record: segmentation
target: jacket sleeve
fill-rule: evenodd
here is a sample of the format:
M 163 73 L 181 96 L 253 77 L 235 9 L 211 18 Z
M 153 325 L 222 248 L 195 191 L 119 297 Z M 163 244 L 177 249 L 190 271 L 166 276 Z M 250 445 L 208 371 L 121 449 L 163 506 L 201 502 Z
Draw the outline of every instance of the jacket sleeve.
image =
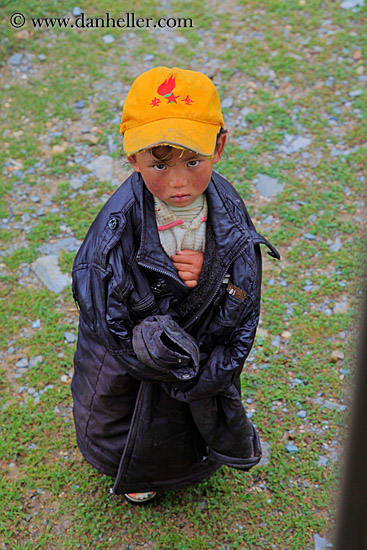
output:
M 181 401 L 191 402 L 222 393 L 226 391 L 233 383 L 242 370 L 245 361 L 252 347 L 255 336 L 259 318 L 260 304 L 260 299 L 245 321 L 232 332 L 229 342 L 225 345 L 218 345 L 214 347 L 205 363 L 201 367 L 199 376 L 195 385 L 186 391 L 171 385 L 165 385 L 164 387 L 171 397 Z
M 104 346 L 121 364 L 132 377 L 141 381 L 165 382 L 181 387 L 187 387 L 189 381 L 197 375 L 197 369 L 192 368 L 189 374 L 186 370 L 181 382 L 180 371 L 173 371 L 169 369 L 156 369 L 140 361 L 134 352 L 132 340 L 134 324 L 127 306 L 127 297 L 129 290 L 127 282 L 124 276 L 118 284 L 108 267 L 105 271 L 99 266 L 91 264 L 83 264 L 73 269 L 72 280 L 73 296 L 79 307 L 80 313 L 90 332 L 94 336 L 88 340 L 92 346 L 93 338 Z M 147 314 L 159 313 L 153 302 Z

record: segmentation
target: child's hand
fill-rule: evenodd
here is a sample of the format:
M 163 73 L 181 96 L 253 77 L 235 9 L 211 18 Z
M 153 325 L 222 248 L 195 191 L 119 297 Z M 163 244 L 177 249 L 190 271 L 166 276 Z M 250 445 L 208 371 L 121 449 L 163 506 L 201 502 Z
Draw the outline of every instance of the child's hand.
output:
M 200 276 L 202 269 L 204 258 L 203 252 L 187 249 L 183 249 L 185 250 L 178 251 L 178 253 L 170 257 L 174 265 L 178 272 L 179 276 L 189 288 L 193 288 L 197 286 L 197 282 Z

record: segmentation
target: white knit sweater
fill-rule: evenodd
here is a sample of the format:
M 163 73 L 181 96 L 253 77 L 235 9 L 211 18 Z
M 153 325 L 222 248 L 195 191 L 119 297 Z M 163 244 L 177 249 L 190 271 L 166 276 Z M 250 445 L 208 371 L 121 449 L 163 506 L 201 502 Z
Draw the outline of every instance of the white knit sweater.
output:
M 208 207 L 205 195 L 201 194 L 191 205 L 184 207 L 176 207 L 169 205 L 156 197 L 154 197 L 155 210 L 157 225 L 162 246 L 169 257 L 181 250 L 188 249 L 205 252 L 205 244 L 206 224 Z

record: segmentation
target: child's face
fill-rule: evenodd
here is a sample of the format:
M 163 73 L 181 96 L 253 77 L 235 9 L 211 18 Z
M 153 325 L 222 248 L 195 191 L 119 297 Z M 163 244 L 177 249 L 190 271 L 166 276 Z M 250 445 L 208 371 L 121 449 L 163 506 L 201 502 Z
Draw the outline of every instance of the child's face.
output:
M 210 181 L 213 167 L 213 165 L 219 161 L 223 152 L 227 134 L 219 135 L 216 151 L 211 159 L 186 150 L 172 148 L 172 157 L 167 161 L 161 161 L 154 158 L 149 150 L 127 158 L 136 172 L 140 172 L 144 181 L 146 186 L 153 195 L 172 206 L 184 207 L 188 206 L 196 200 L 206 189 Z

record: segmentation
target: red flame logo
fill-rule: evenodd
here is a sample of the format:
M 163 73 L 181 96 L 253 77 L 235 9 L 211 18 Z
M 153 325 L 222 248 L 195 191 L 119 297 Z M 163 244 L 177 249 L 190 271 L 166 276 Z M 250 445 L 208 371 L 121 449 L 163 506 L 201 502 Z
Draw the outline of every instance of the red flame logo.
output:
M 158 87 L 157 92 L 160 95 L 164 96 L 171 93 L 175 87 L 175 79 L 172 75 L 167 79 Z

